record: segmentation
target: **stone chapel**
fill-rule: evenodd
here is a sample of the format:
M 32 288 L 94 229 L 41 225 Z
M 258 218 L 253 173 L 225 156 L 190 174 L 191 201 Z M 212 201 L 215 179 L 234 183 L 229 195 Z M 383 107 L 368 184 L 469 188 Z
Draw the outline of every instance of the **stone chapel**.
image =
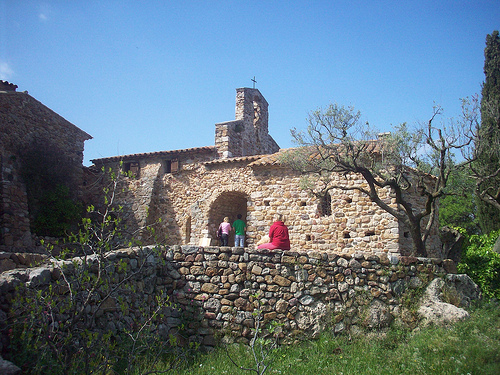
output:
M 268 103 L 258 89 L 240 88 L 236 90 L 235 120 L 215 124 L 215 145 L 195 148 L 107 157 L 93 160 L 95 173 L 87 174 L 87 186 L 96 186 L 98 171 L 103 167 L 119 168 L 133 174 L 125 180 L 126 188 L 118 194 L 117 201 L 123 208 L 123 218 L 128 228 L 137 229 L 155 223 L 156 234 L 168 244 L 202 246 L 217 245 L 216 229 L 226 215 L 233 222 L 240 213 L 247 224 L 245 245 L 253 246 L 268 232 L 274 213 L 284 213 L 289 231 L 292 250 L 324 251 L 328 250 L 340 253 L 351 254 L 355 252 L 407 255 L 411 252 L 412 242 L 407 229 L 393 217 L 381 209 L 367 197 L 356 191 L 331 191 L 326 203 L 310 195 L 299 187 L 300 176 L 296 172 L 284 167 L 279 161 L 280 148 L 269 133 L 268 120 Z M 437 225 L 429 241 L 429 249 L 440 249 Z M 346 184 L 352 184 L 355 177 L 337 177 L 344 179 Z M 394 203 L 389 190 L 384 195 L 388 201 Z M 415 205 L 422 204 L 415 195 Z M 230 238 L 229 245 L 234 244 L 234 239 Z

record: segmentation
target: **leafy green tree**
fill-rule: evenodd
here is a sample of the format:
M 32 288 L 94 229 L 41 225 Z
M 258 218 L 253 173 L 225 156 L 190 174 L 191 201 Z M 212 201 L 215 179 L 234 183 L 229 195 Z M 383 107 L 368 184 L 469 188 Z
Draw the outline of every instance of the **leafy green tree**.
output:
M 450 194 L 442 197 L 439 202 L 439 223 L 440 227 L 444 226 L 453 227 L 460 227 L 465 229 L 469 235 L 475 234 L 479 234 L 481 230 L 478 224 L 476 200 L 474 198 L 475 194 L 475 184 L 474 180 L 470 178 L 466 170 L 462 168 L 456 168 L 449 178 L 448 183 Z
M 498 31 L 494 31 L 491 35 L 487 35 L 486 41 L 484 69 L 485 79 L 482 90 L 481 109 L 481 124 L 477 133 L 475 162 L 470 165 L 477 184 L 476 189 L 478 201 L 478 212 L 479 222 L 484 233 L 488 233 L 493 230 L 500 229 L 500 40 Z
M 500 231 L 493 231 L 488 234 L 478 235 L 468 235 L 463 233 L 466 237 L 466 242 L 463 247 L 462 259 L 458 265 L 458 271 L 462 273 L 467 273 L 480 287 L 484 295 L 489 299 L 493 298 L 500 299 L 500 254 L 492 250 L 496 240 L 500 236 Z

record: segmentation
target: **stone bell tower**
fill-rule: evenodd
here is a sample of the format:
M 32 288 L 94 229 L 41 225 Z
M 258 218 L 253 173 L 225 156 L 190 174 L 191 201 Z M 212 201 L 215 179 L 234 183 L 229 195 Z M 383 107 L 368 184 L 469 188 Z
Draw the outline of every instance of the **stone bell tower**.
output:
M 223 158 L 266 154 L 270 154 L 279 151 L 279 146 L 269 134 L 268 129 L 268 103 L 258 89 L 248 88 L 238 88 L 236 98 L 235 120 L 216 124 L 216 130 L 215 143 L 219 156 Z

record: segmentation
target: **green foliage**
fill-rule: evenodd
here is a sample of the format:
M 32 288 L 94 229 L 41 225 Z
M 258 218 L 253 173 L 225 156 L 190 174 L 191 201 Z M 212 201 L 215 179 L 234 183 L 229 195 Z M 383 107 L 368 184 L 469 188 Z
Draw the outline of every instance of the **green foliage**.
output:
M 434 375 L 471 374 L 497 375 L 500 371 L 500 307 L 497 302 L 483 305 L 471 312 L 471 318 L 448 327 L 427 327 L 411 332 L 392 327 L 387 332 L 376 335 L 363 332 L 359 335 L 335 335 L 325 332 L 316 340 L 307 341 L 288 346 L 280 346 L 274 354 L 276 359 L 268 374 L 306 375 L 329 374 L 360 375 L 399 374 Z M 179 375 L 247 374 L 248 371 L 235 369 L 233 365 L 227 361 L 225 350 L 221 349 L 206 355 L 200 356 L 189 366 L 178 372 Z M 248 359 L 248 354 L 245 346 L 230 346 L 229 353 L 239 363 Z
M 128 244 L 135 247 L 134 265 L 129 258 L 110 257 L 109 252 L 124 243 L 121 233 L 121 208 L 114 205 L 114 194 L 120 175 L 111 175 L 112 186 L 106 192 L 104 210 L 98 211 L 92 206 L 88 208 L 89 217 L 83 219 L 79 232 L 70 236 L 65 249 L 56 255 L 51 245 L 47 246 L 47 252 L 56 271 L 52 271 L 55 282 L 40 285 L 27 283 L 19 286 L 12 302 L 10 359 L 23 367 L 24 374 L 89 374 L 93 373 L 120 374 L 141 373 L 161 363 L 164 370 L 175 367 L 184 357 L 185 352 L 179 345 L 176 337 L 162 338 L 159 328 L 164 322 L 165 314 L 175 309 L 168 296 L 157 292 L 153 294 L 146 305 L 134 297 L 136 281 L 153 257 L 161 262 L 162 246 L 146 248 L 132 239 Z
M 26 188 L 27 195 L 32 227 L 32 231 L 39 235 L 46 236 L 61 237 L 66 235 L 68 230 L 76 228 L 82 215 L 82 206 L 74 193 L 80 183 L 75 177 L 75 165 L 71 158 L 61 151 L 57 144 L 46 141 L 35 141 L 26 146 L 26 150 L 20 158 L 21 172 Z
M 34 220 L 33 228 L 36 234 L 44 236 L 62 237 L 68 234 L 82 216 L 83 210 L 82 204 L 71 198 L 68 187 L 63 185 L 57 185 L 54 189 L 46 192 L 40 199 L 40 208 Z
M 470 178 L 464 170 L 456 168 L 450 175 L 448 182 L 448 190 L 453 193 L 440 198 L 439 205 L 439 222 L 440 226 L 444 226 L 465 228 L 468 234 L 479 234 L 480 230 L 477 217 L 477 206 L 474 197 L 474 180 Z
M 494 298 L 500 299 L 500 254 L 493 251 L 494 244 L 500 234 L 500 230 L 492 232 L 487 235 L 475 235 L 467 236 L 464 229 L 462 234 L 466 234 L 466 242 L 464 245 L 461 261 L 458 265 L 458 271 L 469 275 L 473 281 L 479 285 L 484 295 L 487 299 Z
M 500 176 L 497 171 L 500 167 L 500 39 L 498 31 L 494 31 L 491 35 L 487 35 L 486 40 L 484 69 L 485 79 L 482 90 L 481 109 L 481 123 L 479 131 L 479 136 L 480 142 L 476 144 L 478 160 L 473 164 L 475 168 L 483 178 L 478 187 L 480 191 L 492 196 L 492 203 L 495 199 L 500 206 Z M 500 215 L 498 211 L 498 207 L 494 207 L 489 203 L 478 199 L 478 211 L 481 227 L 484 233 L 500 229 Z

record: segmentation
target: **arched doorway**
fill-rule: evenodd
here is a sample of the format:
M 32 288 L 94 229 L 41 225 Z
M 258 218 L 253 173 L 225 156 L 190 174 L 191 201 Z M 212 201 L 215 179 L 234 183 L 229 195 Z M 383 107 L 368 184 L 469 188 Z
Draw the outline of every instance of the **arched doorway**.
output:
M 247 211 L 247 197 L 245 193 L 231 191 L 233 192 L 226 192 L 222 193 L 214 200 L 209 209 L 208 220 L 208 227 L 209 233 L 212 238 L 216 238 L 216 232 L 220 223 L 223 221 L 224 217 L 228 216 L 231 223 L 236 220 L 238 214 L 242 214 L 242 219 L 246 221 Z M 234 232 L 231 232 L 229 239 L 229 246 L 234 246 Z

